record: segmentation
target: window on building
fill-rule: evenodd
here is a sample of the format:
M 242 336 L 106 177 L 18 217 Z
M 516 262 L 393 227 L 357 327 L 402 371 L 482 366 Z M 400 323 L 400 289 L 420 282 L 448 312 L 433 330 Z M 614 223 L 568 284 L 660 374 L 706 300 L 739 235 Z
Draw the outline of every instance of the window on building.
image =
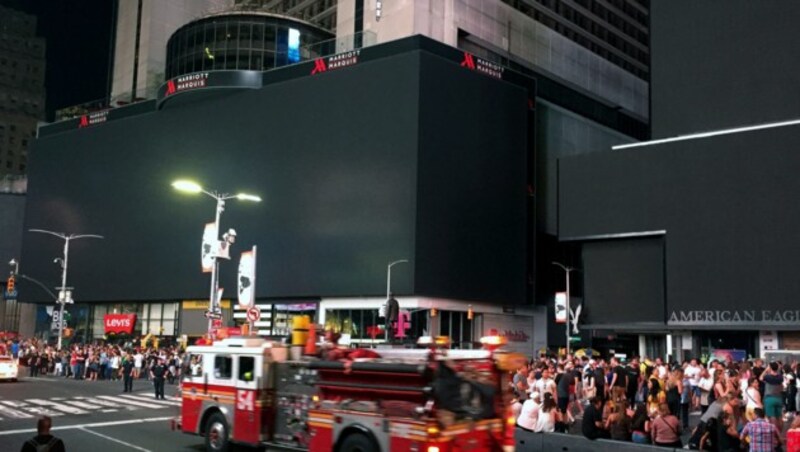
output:
M 472 348 L 473 342 L 473 320 L 468 320 L 466 312 L 452 311 L 440 311 L 440 334 L 449 337 L 453 348 Z
M 238 380 L 248 382 L 253 381 L 254 377 L 255 358 L 250 356 L 239 356 Z
M 214 377 L 220 379 L 230 379 L 232 375 L 232 360 L 231 356 L 223 355 L 216 355 L 214 363 Z

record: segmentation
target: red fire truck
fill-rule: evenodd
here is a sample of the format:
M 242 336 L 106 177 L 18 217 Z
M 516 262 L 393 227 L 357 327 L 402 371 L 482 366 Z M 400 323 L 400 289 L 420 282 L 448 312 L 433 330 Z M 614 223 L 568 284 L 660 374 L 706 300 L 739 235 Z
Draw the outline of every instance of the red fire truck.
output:
M 188 347 L 182 391 L 181 416 L 172 425 L 186 433 L 203 436 L 208 451 L 226 451 L 230 443 L 319 452 L 327 451 L 350 452 L 496 452 L 513 450 L 514 419 L 510 415 L 509 373 L 524 357 L 495 350 L 378 349 L 379 358 L 335 360 L 312 358 L 294 361 L 285 360 L 285 350 L 268 341 L 255 337 L 237 337 L 215 342 L 211 345 Z

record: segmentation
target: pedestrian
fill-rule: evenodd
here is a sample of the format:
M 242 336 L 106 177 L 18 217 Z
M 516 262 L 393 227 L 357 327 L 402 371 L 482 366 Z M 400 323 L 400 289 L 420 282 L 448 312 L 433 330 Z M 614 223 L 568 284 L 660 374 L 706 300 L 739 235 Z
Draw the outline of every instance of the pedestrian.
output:
M 754 408 L 755 419 L 746 424 L 740 436 L 741 441 L 749 441 L 749 450 L 752 452 L 773 452 L 781 443 L 780 433 L 774 424 L 766 421 L 764 418 L 765 414 L 764 409 L 760 408 Z
M 50 417 L 46 416 L 42 416 L 37 421 L 37 435 L 24 443 L 21 449 L 21 452 L 65 452 L 65 447 L 63 441 L 50 434 L 50 430 L 52 425 L 52 421 Z
M 150 369 L 150 376 L 153 381 L 155 392 L 155 398 L 165 400 L 164 392 L 164 388 L 165 378 L 168 372 L 167 368 L 165 365 L 163 358 L 159 358 L 158 363 Z
M 665 447 L 682 448 L 682 442 L 680 437 L 681 433 L 681 429 L 680 422 L 676 416 L 671 413 L 668 404 L 662 402 L 658 407 L 658 413 L 652 423 L 651 430 L 652 439 L 654 445 Z
M 130 357 L 126 356 L 122 364 L 122 371 L 124 384 L 124 388 L 123 392 L 132 392 L 133 378 L 134 364 Z
M 782 397 L 783 381 L 783 376 L 777 362 L 773 362 L 760 374 L 760 379 L 764 384 L 764 391 L 762 391 L 764 412 L 769 419 L 775 426 L 779 432 L 783 430 L 783 419 L 782 415 L 783 403 Z
M 603 420 L 602 413 L 603 400 L 598 396 L 589 400 L 590 404 L 585 410 L 583 419 L 582 420 L 582 432 L 585 437 L 589 439 L 594 439 L 603 438 L 610 439 L 610 433 L 604 428 L 605 424 Z

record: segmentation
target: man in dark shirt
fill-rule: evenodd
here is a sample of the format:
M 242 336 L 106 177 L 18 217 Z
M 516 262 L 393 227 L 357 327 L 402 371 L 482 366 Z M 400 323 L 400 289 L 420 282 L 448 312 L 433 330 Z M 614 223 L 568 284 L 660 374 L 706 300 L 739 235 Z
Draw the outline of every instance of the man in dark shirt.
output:
M 65 447 L 62 440 L 51 435 L 50 431 L 52 424 L 51 418 L 47 416 L 43 416 L 37 420 L 37 435 L 24 443 L 21 449 L 21 452 L 37 452 L 41 446 L 46 446 L 46 450 L 50 452 L 65 452 Z
M 602 409 L 603 400 L 598 397 L 590 398 L 590 404 L 585 410 L 582 422 L 582 433 L 587 439 L 610 438 L 608 431 L 603 428 Z
M 164 363 L 164 359 L 159 357 L 158 363 L 154 366 L 152 368 L 150 372 L 150 376 L 153 380 L 155 392 L 155 398 L 164 400 L 164 383 L 166 375 L 168 371 Z
M 575 375 L 570 371 L 572 370 L 566 371 L 560 364 L 558 367 L 558 374 L 556 378 L 557 399 L 558 407 L 562 414 L 566 415 L 569 402 L 569 391 L 570 385 Z M 565 417 L 565 423 L 567 418 Z
M 595 363 L 592 359 L 590 362 L 590 366 L 594 375 L 596 390 L 597 397 L 604 401 L 606 400 L 605 387 L 606 380 L 605 379 L 605 373 L 603 365 L 599 365 Z
M 133 379 L 132 374 L 134 367 L 134 362 L 128 354 L 123 360 L 122 366 L 122 371 L 124 383 L 124 388 L 123 392 L 132 392 L 132 385 Z
M 625 399 L 625 395 L 628 383 L 628 374 L 624 367 L 620 363 L 618 359 L 615 357 L 611 359 L 611 364 L 613 375 L 611 383 L 612 400 L 616 402 Z
M 640 367 L 638 358 L 634 357 L 629 364 L 627 368 L 628 376 L 626 396 L 628 400 L 628 405 L 632 407 L 635 405 L 635 398 L 638 390 L 640 378 Z

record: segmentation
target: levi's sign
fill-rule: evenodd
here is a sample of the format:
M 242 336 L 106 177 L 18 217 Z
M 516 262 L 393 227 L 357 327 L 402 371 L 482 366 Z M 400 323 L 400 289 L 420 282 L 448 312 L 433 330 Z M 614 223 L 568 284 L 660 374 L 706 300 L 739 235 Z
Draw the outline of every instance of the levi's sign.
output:
M 136 318 L 136 314 L 106 314 L 104 317 L 104 329 L 105 333 L 112 333 L 117 334 L 122 333 L 129 334 L 133 333 Z
M 771 325 L 782 324 L 789 324 L 793 325 L 800 321 L 800 310 L 680 310 L 675 310 L 670 313 L 668 320 L 668 325 L 733 325 L 756 324 L 767 324 Z

